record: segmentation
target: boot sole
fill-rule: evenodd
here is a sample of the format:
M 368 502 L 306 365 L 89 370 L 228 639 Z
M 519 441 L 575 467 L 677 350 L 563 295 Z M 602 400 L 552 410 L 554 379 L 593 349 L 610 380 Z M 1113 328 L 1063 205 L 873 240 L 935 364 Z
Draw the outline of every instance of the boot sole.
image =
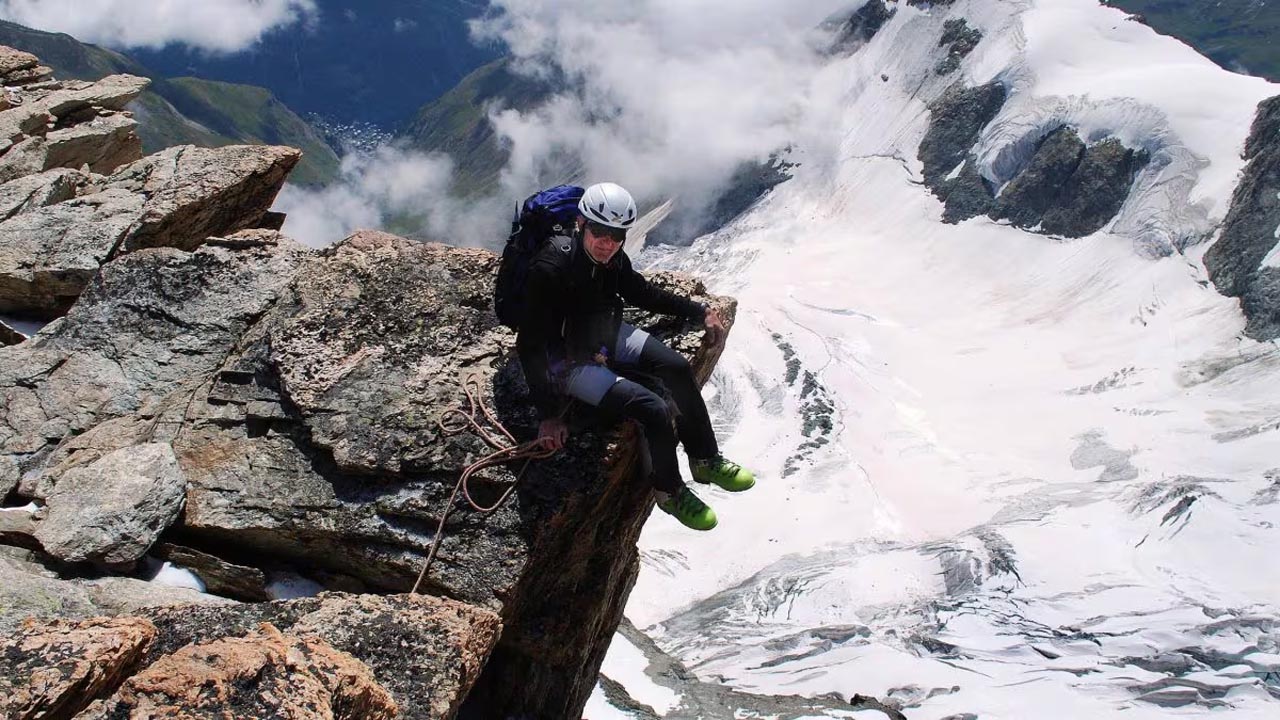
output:
M 735 493 L 739 492 L 743 492 L 752 488 L 755 486 L 756 482 L 753 480 L 751 484 L 737 489 L 725 487 L 712 481 L 707 481 L 697 480 L 695 477 L 694 481 L 699 484 L 706 485 L 713 485 L 726 491 Z

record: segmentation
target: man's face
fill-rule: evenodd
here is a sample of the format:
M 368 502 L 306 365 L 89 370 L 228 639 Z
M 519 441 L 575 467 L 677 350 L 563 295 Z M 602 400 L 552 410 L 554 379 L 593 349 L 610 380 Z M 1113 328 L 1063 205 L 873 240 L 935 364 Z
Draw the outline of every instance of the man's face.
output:
M 597 263 L 604 264 L 608 263 L 625 242 L 626 230 L 603 225 L 590 221 L 585 221 L 584 236 L 584 246 L 589 254 Z

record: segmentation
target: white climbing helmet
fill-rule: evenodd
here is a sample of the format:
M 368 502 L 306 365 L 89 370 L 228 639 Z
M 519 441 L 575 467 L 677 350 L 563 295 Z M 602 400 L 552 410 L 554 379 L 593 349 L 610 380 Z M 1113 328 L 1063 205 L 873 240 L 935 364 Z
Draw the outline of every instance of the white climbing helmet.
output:
M 589 220 L 614 228 L 628 229 L 635 223 L 638 214 L 636 203 L 629 192 L 617 184 L 606 182 L 592 185 L 586 189 L 578 205 L 579 211 Z

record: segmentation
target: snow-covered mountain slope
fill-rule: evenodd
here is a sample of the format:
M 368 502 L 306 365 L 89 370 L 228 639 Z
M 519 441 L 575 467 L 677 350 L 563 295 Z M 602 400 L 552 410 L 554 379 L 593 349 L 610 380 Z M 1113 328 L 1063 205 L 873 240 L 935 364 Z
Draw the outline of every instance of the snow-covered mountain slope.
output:
M 791 179 L 730 225 L 686 248 L 649 247 L 641 261 L 698 272 L 741 301 L 738 324 L 708 392 L 726 454 L 753 467 L 763 480 L 743 496 L 702 490 L 722 519 L 713 533 L 695 534 L 656 514 L 641 541 L 645 564 L 626 614 L 670 659 L 633 638 L 616 641 L 603 672 L 662 717 L 720 717 L 658 665 L 678 659 L 702 681 L 751 697 L 860 693 L 899 700 L 909 718 L 1277 717 L 1280 705 L 1280 354 L 1274 344 L 1247 340 L 1238 301 L 1217 294 L 1200 260 L 1227 211 L 1256 105 L 1280 87 L 1223 71 L 1185 46 L 1090 0 L 957 0 L 953 3 L 889 3 L 893 16 L 853 54 L 833 57 L 808 88 L 813 98 L 840 98 L 797 122 Z M 1040 137 L 1061 124 L 1072 126 L 1086 144 L 1111 137 L 1149 154 L 1118 214 L 1099 233 L 1068 241 L 980 217 L 943 224 L 943 204 L 924 186 L 918 148 L 930 125 L 930 105 L 955 84 L 1003 83 L 1009 97 L 971 149 L 983 178 L 998 190 L 1026 166 Z M 945 22 L 959 17 L 984 36 L 953 74 L 938 74 Z M 877 717 L 828 707 L 810 713 L 744 702 L 738 717 Z M 587 709 L 591 719 L 648 716 L 602 688 Z

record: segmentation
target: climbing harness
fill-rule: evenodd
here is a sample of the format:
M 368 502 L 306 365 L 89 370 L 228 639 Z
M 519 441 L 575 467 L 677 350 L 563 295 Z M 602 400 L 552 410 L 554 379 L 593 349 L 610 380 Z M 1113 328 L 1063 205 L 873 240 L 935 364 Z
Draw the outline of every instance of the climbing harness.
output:
M 410 594 L 416 594 L 438 552 L 443 536 L 444 527 L 460 492 L 472 508 L 484 514 L 489 514 L 500 508 L 514 491 L 531 461 L 552 457 L 557 450 L 543 448 L 536 439 L 522 444 L 497 420 L 487 405 L 480 398 L 482 390 L 479 375 L 472 373 L 463 380 L 462 388 L 469 404 L 468 410 L 456 405 L 445 410 L 437 422 L 443 434 L 452 435 L 470 428 L 495 451 L 472 463 L 463 470 L 443 511 L 427 557 Z M 481 469 L 517 460 L 524 460 L 515 478 L 496 502 L 489 506 L 483 506 L 472 498 L 469 487 L 469 479 Z M 480 416 L 500 432 L 501 436 L 495 434 L 481 424 Z

